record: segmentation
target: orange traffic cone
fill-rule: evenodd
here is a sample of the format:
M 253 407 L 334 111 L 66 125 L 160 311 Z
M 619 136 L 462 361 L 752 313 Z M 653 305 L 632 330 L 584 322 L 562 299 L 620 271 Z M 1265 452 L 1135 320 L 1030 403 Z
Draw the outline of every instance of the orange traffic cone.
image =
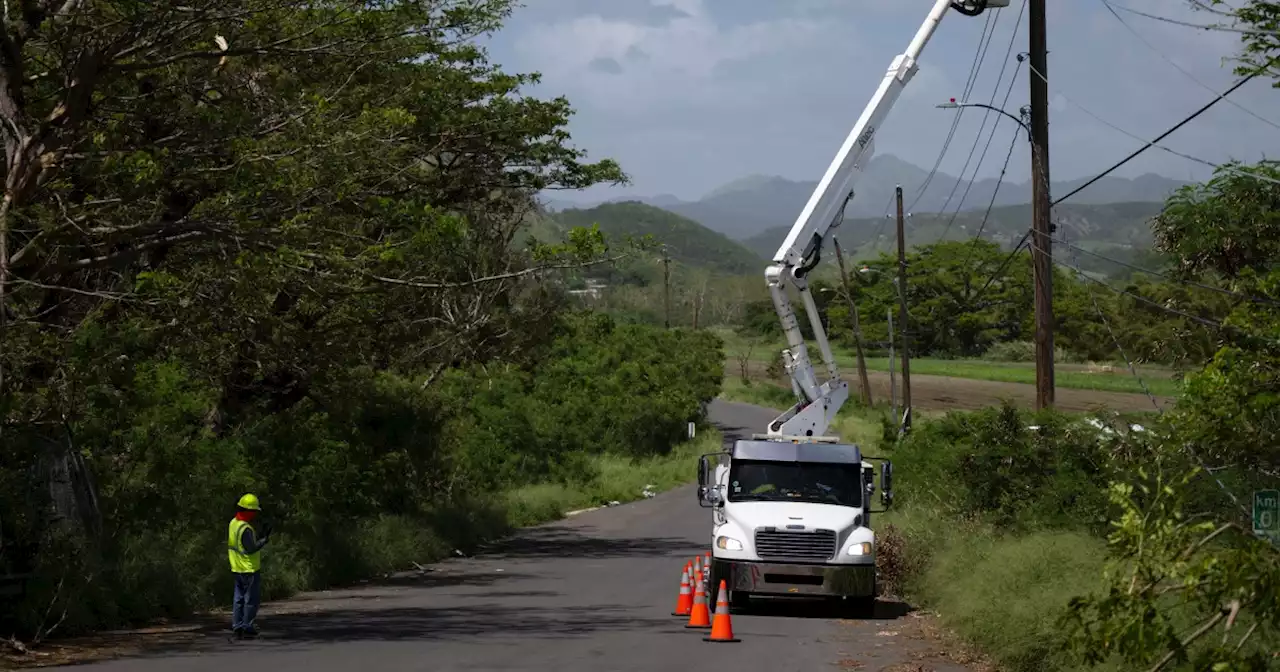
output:
M 682 575 L 676 608 L 672 613 L 673 616 L 685 616 L 690 614 L 693 602 L 693 596 L 691 590 L 690 569 L 688 564 L 682 572 Z
M 740 642 L 733 634 L 725 580 L 720 580 L 713 622 L 709 636 L 703 637 L 704 641 L 713 642 Z
M 701 577 L 703 571 L 702 556 L 697 554 L 694 559 L 694 575 L 695 579 Z
M 686 628 L 707 628 L 711 627 L 710 616 L 703 582 L 697 582 L 694 589 L 694 598 Z

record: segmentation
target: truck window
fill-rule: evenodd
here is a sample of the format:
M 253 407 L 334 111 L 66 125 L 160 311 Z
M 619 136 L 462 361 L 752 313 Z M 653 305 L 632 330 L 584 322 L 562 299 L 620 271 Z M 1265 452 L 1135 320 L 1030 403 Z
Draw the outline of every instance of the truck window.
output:
M 862 502 L 860 465 L 755 461 L 734 459 L 731 463 L 729 478 L 728 497 L 729 501 L 800 501 L 858 507 Z

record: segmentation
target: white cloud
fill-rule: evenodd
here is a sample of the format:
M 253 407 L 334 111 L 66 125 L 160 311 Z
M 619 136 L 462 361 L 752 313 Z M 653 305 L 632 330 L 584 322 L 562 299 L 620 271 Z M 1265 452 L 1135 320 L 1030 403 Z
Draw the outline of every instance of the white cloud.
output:
M 784 52 L 814 39 L 824 28 L 818 20 L 793 18 L 762 20 L 723 28 L 710 14 L 702 0 L 651 0 L 653 7 L 670 7 L 681 14 L 660 25 L 593 14 L 532 26 L 515 44 L 517 50 L 533 68 L 545 73 L 548 78 L 571 85 L 574 101 L 608 109 L 632 108 L 639 103 L 651 105 L 663 98 L 680 98 L 686 102 L 723 100 L 726 96 L 739 97 L 744 93 L 722 85 L 717 76 L 721 68 L 765 54 Z M 608 58 L 622 67 L 613 72 L 591 65 Z
M 820 173 L 881 80 L 893 57 L 906 46 L 934 0 L 535 0 L 498 39 L 499 61 L 514 70 L 543 72 L 539 95 L 567 95 L 578 112 L 570 127 L 576 142 L 596 156 L 615 156 L 636 180 L 636 193 L 672 192 L 688 198 L 747 173 L 769 173 L 810 180 Z M 1160 52 L 1156 54 L 1107 11 L 1103 0 L 1048 3 L 1051 148 L 1054 175 L 1062 179 L 1093 174 L 1142 144 L 1093 119 L 1082 107 L 1140 137 L 1153 137 L 1194 111 L 1237 79 L 1223 59 L 1239 51 L 1238 34 L 1195 30 L 1119 11 L 1121 18 Z M 927 168 L 933 165 L 955 113 L 934 108 L 937 102 L 961 95 L 986 19 L 948 16 L 922 56 L 919 72 L 880 131 L 876 148 Z M 1280 132 L 1227 103 L 1222 103 L 1163 142 L 1172 148 L 1216 162 L 1233 157 L 1251 160 L 1280 152 Z M 971 98 L 985 103 L 995 89 L 1003 99 L 1009 73 L 1019 72 L 1005 108 L 1014 113 L 1028 101 L 1029 68 L 1004 57 L 1021 0 L 1001 12 Z M 1119 171 L 1126 175 L 1154 171 L 1182 179 L 1207 175 L 1204 167 L 1153 149 Z M 1280 124 L 1280 93 L 1259 80 L 1234 93 L 1231 99 Z M 1189 9 L 1187 0 L 1111 0 L 1114 5 L 1205 24 L 1215 18 Z M 962 167 L 984 115 L 965 114 L 941 169 L 955 174 Z M 979 174 L 994 177 L 1015 129 L 1003 124 Z M 1029 158 L 1018 149 L 1008 169 L 1012 179 L 1025 180 Z M 1011 54 L 1027 50 L 1026 15 Z M 1166 56 L 1210 88 L 1212 93 L 1168 64 Z M 1003 64 L 1006 83 L 994 86 Z

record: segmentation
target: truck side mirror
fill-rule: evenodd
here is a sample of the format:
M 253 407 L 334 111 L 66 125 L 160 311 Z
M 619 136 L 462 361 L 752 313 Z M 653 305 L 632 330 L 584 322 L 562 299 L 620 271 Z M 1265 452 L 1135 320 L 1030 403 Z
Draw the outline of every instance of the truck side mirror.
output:
M 887 509 L 892 503 L 893 498 L 892 485 L 892 462 L 886 459 L 881 466 L 881 497 L 882 505 Z
M 711 497 L 714 492 L 714 488 L 708 488 L 710 468 L 707 456 L 704 455 L 699 458 L 698 467 L 698 478 L 697 497 L 700 506 L 705 508 L 712 504 Z

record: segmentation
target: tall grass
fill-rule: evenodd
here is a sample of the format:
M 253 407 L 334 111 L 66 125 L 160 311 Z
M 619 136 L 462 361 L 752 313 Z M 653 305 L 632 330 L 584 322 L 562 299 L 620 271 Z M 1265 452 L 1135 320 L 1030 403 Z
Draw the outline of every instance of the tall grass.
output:
M 1066 637 L 1057 624 L 1071 598 L 1101 589 L 1106 547 L 1104 540 L 1084 532 L 1069 530 L 1044 530 L 1012 534 L 999 532 L 994 526 L 945 514 L 914 502 L 884 516 L 883 521 L 901 530 L 907 541 L 903 552 L 911 556 L 921 571 L 905 580 L 905 591 L 911 601 L 938 614 L 944 624 L 992 658 L 1010 672 L 1073 672 L 1083 669 L 1066 650 Z
M 659 492 L 696 480 L 698 456 L 720 450 L 723 435 L 713 427 L 700 427 L 694 440 L 680 444 L 665 456 L 637 459 L 614 454 L 593 457 L 594 478 L 582 483 L 540 484 L 517 489 L 505 494 L 502 501 L 509 528 L 529 526 L 557 519 L 572 510 L 604 505 L 614 501 L 627 502 L 640 498 L 647 485 Z

